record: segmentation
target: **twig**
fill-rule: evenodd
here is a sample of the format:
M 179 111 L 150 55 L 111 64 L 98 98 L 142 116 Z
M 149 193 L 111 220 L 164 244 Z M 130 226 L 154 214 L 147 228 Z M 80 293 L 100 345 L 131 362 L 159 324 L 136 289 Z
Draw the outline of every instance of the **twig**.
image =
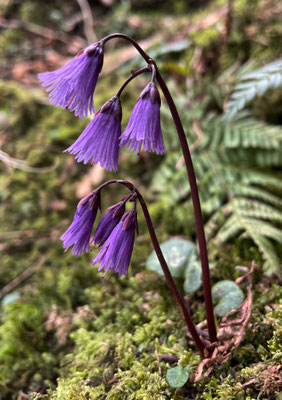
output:
M 115 376 L 107 382 L 109 383 L 107 384 L 111 385 L 119 380 L 119 378 Z
M 252 278 L 255 266 L 254 260 L 252 266 L 248 273 L 236 280 L 236 283 L 240 284 L 246 281 L 247 297 L 243 304 L 238 309 L 234 309 L 229 312 L 223 317 L 218 330 L 218 342 L 212 344 L 209 348 L 214 347 L 211 357 L 203 359 L 198 366 L 195 375 L 195 381 L 200 381 L 202 378 L 210 375 L 215 364 L 221 364 L 229 360 L 234 352 L 238 347 L 245 337 L 247 326 L 250 320 L 252 303 Z M 235 319 L 230 319 L 235 313 L 239 314 L 239 317 Z M 208 367 L 208 369 L 203 373 L 204 367 Z
M 20 389 L 19 395 L 17 399 L 17 400 L 21 400 L 28 399 L 29 397 L 29 395 L 25 393 L 21 390 Z
M 172 363 L 178 362 L 179 358 L 177 356 L 165 354 L 162 354 L 161 356 L 161 360 L 163 360 L 169 362 L 174 362 Z
M 52 40 L 56 40 L 61 42 L 65 44 L 68 44 L 74 40 L 74 37 L 68 35 L 62 32 L 57 32 L 51 29 L 37 25 L 38 24 L 29 23 L 13 19 L 8 20 L 2 19 L 0 22 L 0 27 L 11 29 L 23 29 L 27 31 L 46 38 Z M 81 48 L 85 46 L 85 41 L 81 38 L 75 35 L 75 39 Z
M 37 263 L 33 264 L 29 267 L 21 274 L 0 290 L 0 299 L 2 299 L 5 295 L 11 291 L 32 275 L 35 272 L 44 264 L 46 260 L 46 256 L 42 256 L 35 262 Z
M 161 377 L 162 373 L 162 372 L 160 364 L 160 360 L 159 355 L 157 349 L 155 349 L 155 352 L 158 364 L 158 372 Z
M 59 162 L 58 158 L 55 159 L 55 163 L 52 166 L 48 167 L 39 168 L 35 167 L 30 167 L 25 160 L 20 160 L 13 158 L 6 153 L 4 151 L 0 150 L 0 160 L 2 161 L 10 167 L 12 167 L 26 171 L 26 172 L 43 173 L 49 172 L 54 170 L 58 166 Z
M 91 9 L 87 1 L 88 0 L 77 0 L 78 5 L 79 4 L 81 11 L 84 24 L 84 32 L 88 42 L 88 44 L 90 44 L 97 41 L 97 37 L 94 31 L 94 23 Z

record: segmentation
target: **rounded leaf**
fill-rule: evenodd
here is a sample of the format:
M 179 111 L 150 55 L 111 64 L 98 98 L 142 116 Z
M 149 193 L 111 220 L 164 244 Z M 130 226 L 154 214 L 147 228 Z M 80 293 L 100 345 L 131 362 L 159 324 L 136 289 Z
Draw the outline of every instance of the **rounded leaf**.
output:
M 161 244 L 161 249 L 165 258 L 171 273 L 173 277 L 182 277 L 184 274 L 185 267 L 190 258 L 195 254 L 196 247 L 194 243 L 190 241 L 183 239 L 171 239 Z M 159 275 L 163 275 L 163 272 L 158 260 L 156 253 L 153 251 L 148 258 L 146 264 L 147 269 L 158 273 Z
M 191 293 L 197 290 L 201 287 L 202 283 L 202 274 L 201 267 L 199 263 L 194 263 L 196 264 L 191 265 L 186 269 L 185 274 L 185 280 L 183 288 L 184 288 L 185 293 Z
M 185 272 L 185 281 L 183 286 L 185 293 L 191 293 L 199 289 L 202 285 L 202 272 L 201 265 L 200 261 L 195 261 L 191 260 L 191 261 L 187 266 Z M 209 265 L 209 269 L 213 269 L 214 265 L 210 263 Z
M 3 306 L 6 305 L 16 302 L 20 297 L 20 293 L 17 291 L 13 291 L 15 292 L 12 292 L 4 296 L 1 302 Z
M 212 294 L 213 302 L 216 304 L 215 309 L 216 314 L 222 317 L 230 311 L 239 307 L 242 303 L 244 299 L 244 295 L 241 289 L 235 282 L 228 280 L 224 280 L 215 284 L 212 288 Z
M 178 366 L 168 370 L 166 375 L 166 379 L 169 385 L 174 388 L 178 388 L 184 386 L 184 385 L 187 381 L 188 380 L 190 371 L 189 372 L 189 367 L 186 367 Z

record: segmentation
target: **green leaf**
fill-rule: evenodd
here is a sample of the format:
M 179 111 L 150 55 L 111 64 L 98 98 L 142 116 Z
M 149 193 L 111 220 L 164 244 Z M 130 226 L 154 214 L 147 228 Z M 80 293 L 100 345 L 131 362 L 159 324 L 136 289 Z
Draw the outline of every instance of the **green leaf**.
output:
M 190 372 L 188 367 L 177 366 L 168 370 L 166 375 L 166 379 L 169 385 L 174 388 L 178 388 L 184 386 L 184 385 L 187 381 L 189 377 Z
M 191 293 L 197 290 L 201 287 L 202 283 L 202 274 L 201 267 L 199 263 L 195 263 L 187 268 L 186 270 L 185 277 L 185 281 L 183 287 L 185 292 L 187 293 Z
M 199 289 L 202 285 L 202 272 L 201 265 L 200 261 L 191 261 L 187 266 L 185 272 L 185 281 L 183 286 L 185 293 L 191 293 Z M 214 265 L 210 263 L 209 265 L 209 269 L 213 269 Z
M 12 292 L 4 296 L 1 302 L 3 306 L 6 305 L 16 302 L 20 297 L 20 293 L 17 291 L 13 291 L 15 292 Z
M 181 277 L 184 275 L 185 267 L 190 259 L 194 258 L 196 247 L 194 243 L 190 241 L 183 239 L 171 239 L 161 244 L 161 249 L 165 258 L 169 269 L 173 277 Z M 158 260 L 156 253 L 153 251 L 147 260 L 146 264 L 146 268 L 151 271 L 157 272 L 159 275 L 163 275 L 163 272 Z
M 244 294 L 240 288 L 235 282 L 227 280 L 223 280 L 215 284 L 212 288 L 212 295 L 213 301 L 216 305 L 215 310 L 216 314 L 222 317 L 230 311 L 239 307 L 242 303 L 244 299 Z

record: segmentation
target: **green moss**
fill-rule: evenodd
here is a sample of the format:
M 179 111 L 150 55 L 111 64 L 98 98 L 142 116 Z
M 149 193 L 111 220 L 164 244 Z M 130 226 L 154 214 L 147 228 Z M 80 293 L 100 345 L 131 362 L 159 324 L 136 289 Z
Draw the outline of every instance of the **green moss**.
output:
M 9 29 L 1 33 L 0 38 L 0 48 L 1 52 L 9 53 L 11 50 L 15 50 L 17 48 L 18 44 L 22 37 L 23 33 L 21 30 L 15 30 Z
M 156 398 L 162 400 L 166 400 L 170 398 L 167 393 L 168 385 L 164 378 L 160 376 L 157 371 L 150 371 L 150 367 L 145 366 L 138 362 L 135 362 L 133 366 L 128 371 L 121 371 L 116 374 L 118 381 L 110 390 L 107 395 L 106 400 L 150 400 Z
M 77 374 L 75 378 L 67 379 L 58 379 L 58 386 L 56 392 L 49 396 L 44 397 L 47 399 L 54 400 L 78 400 L 101 399 L 101 400 L 105 399 L 105 389 L 103 385 L 99 385 L 95 387 L 91 387 L 91 381 L 83 380 L 84 376 L 83 374 Z M 37 398 L 35 396 L 34 400 Z
M 266 315 L 266 321 L 272 325 L 274 329 L 273 337 L 268 341 L 268 343 L 269 349 L 273 356 L 274 360 L 282 362 L 282 305 L 279 305 L 275 310 L 271 312 Z
M 201 31 L 194 32 L 192 36 L 193 36 L 195 43 L 195 45 L 203 47 L 207 47 L 211 45 L 212 42 L 219 39 L 220 35 L 220 34 L 216 26 L 210 28 L 208 28 Z
M 55 373 L 57 365 L 56 357 L 52 354 L 48 354 L 48 345 L 46 342 L 47 337 L 43 324 L 44 318 L 42 310 L 35 305 L 29 304 L 15 303 L 4 307 L 2 314 L 2 324 L 0 328 L 0 337 L 1 341 L 0 352 L 0 394 L 3 399 L 5 395 L 13 394 L 13 390 L 23 388 L 28 381 L 31 388 L 38 389 L 38 384 L 41 385 L 45 381 L 49 386 Z

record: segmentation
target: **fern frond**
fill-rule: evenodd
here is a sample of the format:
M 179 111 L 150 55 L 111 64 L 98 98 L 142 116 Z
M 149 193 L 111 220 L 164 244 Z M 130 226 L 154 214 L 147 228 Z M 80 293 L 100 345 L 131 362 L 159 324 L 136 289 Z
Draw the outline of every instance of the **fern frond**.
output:
M 232 239 L 240 234 L 244 229 L 242 225 L 239 221 L 236 215 L 231 215 L 233 216 L 229 217 L 221 227 L 214 238 L 214 241 L 220 245 L 221 245 Z
M 244 217 L 253 218 L 257 218 L 265 220 L 269 220 L 278 222 L 282 222 L 282 213 L 274 208 L 266 204 L 256 201 L 250 199 L 242 198 L 237 198 L 232 201 L 232 207 L 235 207 L 237 214 Z
M 277 172 L 277 167 L 282 165 L 282 126 L 274 126 L 247 116 L 241 112 L 236 119 L 226 123 L 222 117 L 212 113 L 205 114 L 201 119 L 197 114 L 198 122 L 197 128 L 201 138 L 197 146 L 193 148 L 192 157 L 198 184 L 203 215 L 206 221 L 205 230 L 207 238 L 216 242 L 221 245 L 236 238 L 250 238 L 257 246 L 265 260 L 265 269 L 268 274 L 273 273 L 279 274 L 280 270 L 278 258 L 275 252 L 282 240 L 282 200 L 279 196 L 282 192 L 281 178 Z M 184 164 L 181 160 L 181 153 L 177 151 L 171 151 L 154 175 L 152 186 L 153 192 L 158 195 L 159 200 L 180 224 L 187 209 L 186 201 L 190 196 L 190 189 Z M 189 140 L 193 135 L 193 128 L 192 117 L 184 112 L 185 118 L 185 129 Z M 185 108 L 185 103 L 181 102 L 181 106 Z
M 278 257 L 272 244 L 267 238 L 262 235 L 255 234 L 251 237 L 261 251 L 263 255 L 265 262 L 263 266 L 266 275 L 269 276 L 276 274 L 281 279 L 282 276 L 281 271 L 281 264 L 279 261 Z
M 260 250 L 265 261 L 263 268 L 265 272 L 268 276 L 275 274 L 281 277 L 281 265 L 272 243 L 268 238 L 276 241 L 282 244 L 282 231 L 265 222 L 263 224 L 260 219 L 248 218 L 240 218 L 235 214 L 229 218 L 221 228 L 213 240 L 218 244 L 221 245 L 233 238 L 237 236 L 241 232 L 245 232 L 241 237 L 247 237 L 251 238 Z
M 253 118 L 245 118 L 236 121 L 232 124 L 226 127 L 226 133 L 224 136 L 225 143 L 224 144 L 226 148 L 235 148 L 239 147 L 246 148 L 261 148 L 266 150 L 271 149 L 279 149 L 282 141 L 282 128 L 279 126 L 271 126 L 261 121 L 256 120 Z
M 269 89 L 275 89 L 282 85 L 282 59 L 277 60 L 262 67 L 250 73 L 245 74 L 241 76 L 240 81 L 235 87 L 230 99 L 227 104 L 225 117 L 226 121 L 229 121 L 241 110 L 251 101 L 256 97 L 260 97 Z
M 260 200 L 264 202 L 268 203 L 274 206 L 277 206 L 282 205 L 282 199 L 266 190 L 258 187 L 250 186 L 247 185 L 245 186 L 241 184 L 235 184 L 237 183 L 228 186 L 229 193 L 233 196 L 240 197 L 245 197 Z
M 276 189 L 281 191 L 281 179 L 278 178 L 272 175 L 248 169 L 249 170 L 245 170 L 241 177 L 241 182 L 246 185 L 256 185 L 268 187 Z
M 244 220 L 247 222 L 250 227 L 250 228 L 254 234 L 259 234 L 259 235 L 267 237 L 282 244 L 282 230 L 275 227 L 269 223 L 265 222 L 264 221 L 263 225 L 260 219 L 249 218 Z

